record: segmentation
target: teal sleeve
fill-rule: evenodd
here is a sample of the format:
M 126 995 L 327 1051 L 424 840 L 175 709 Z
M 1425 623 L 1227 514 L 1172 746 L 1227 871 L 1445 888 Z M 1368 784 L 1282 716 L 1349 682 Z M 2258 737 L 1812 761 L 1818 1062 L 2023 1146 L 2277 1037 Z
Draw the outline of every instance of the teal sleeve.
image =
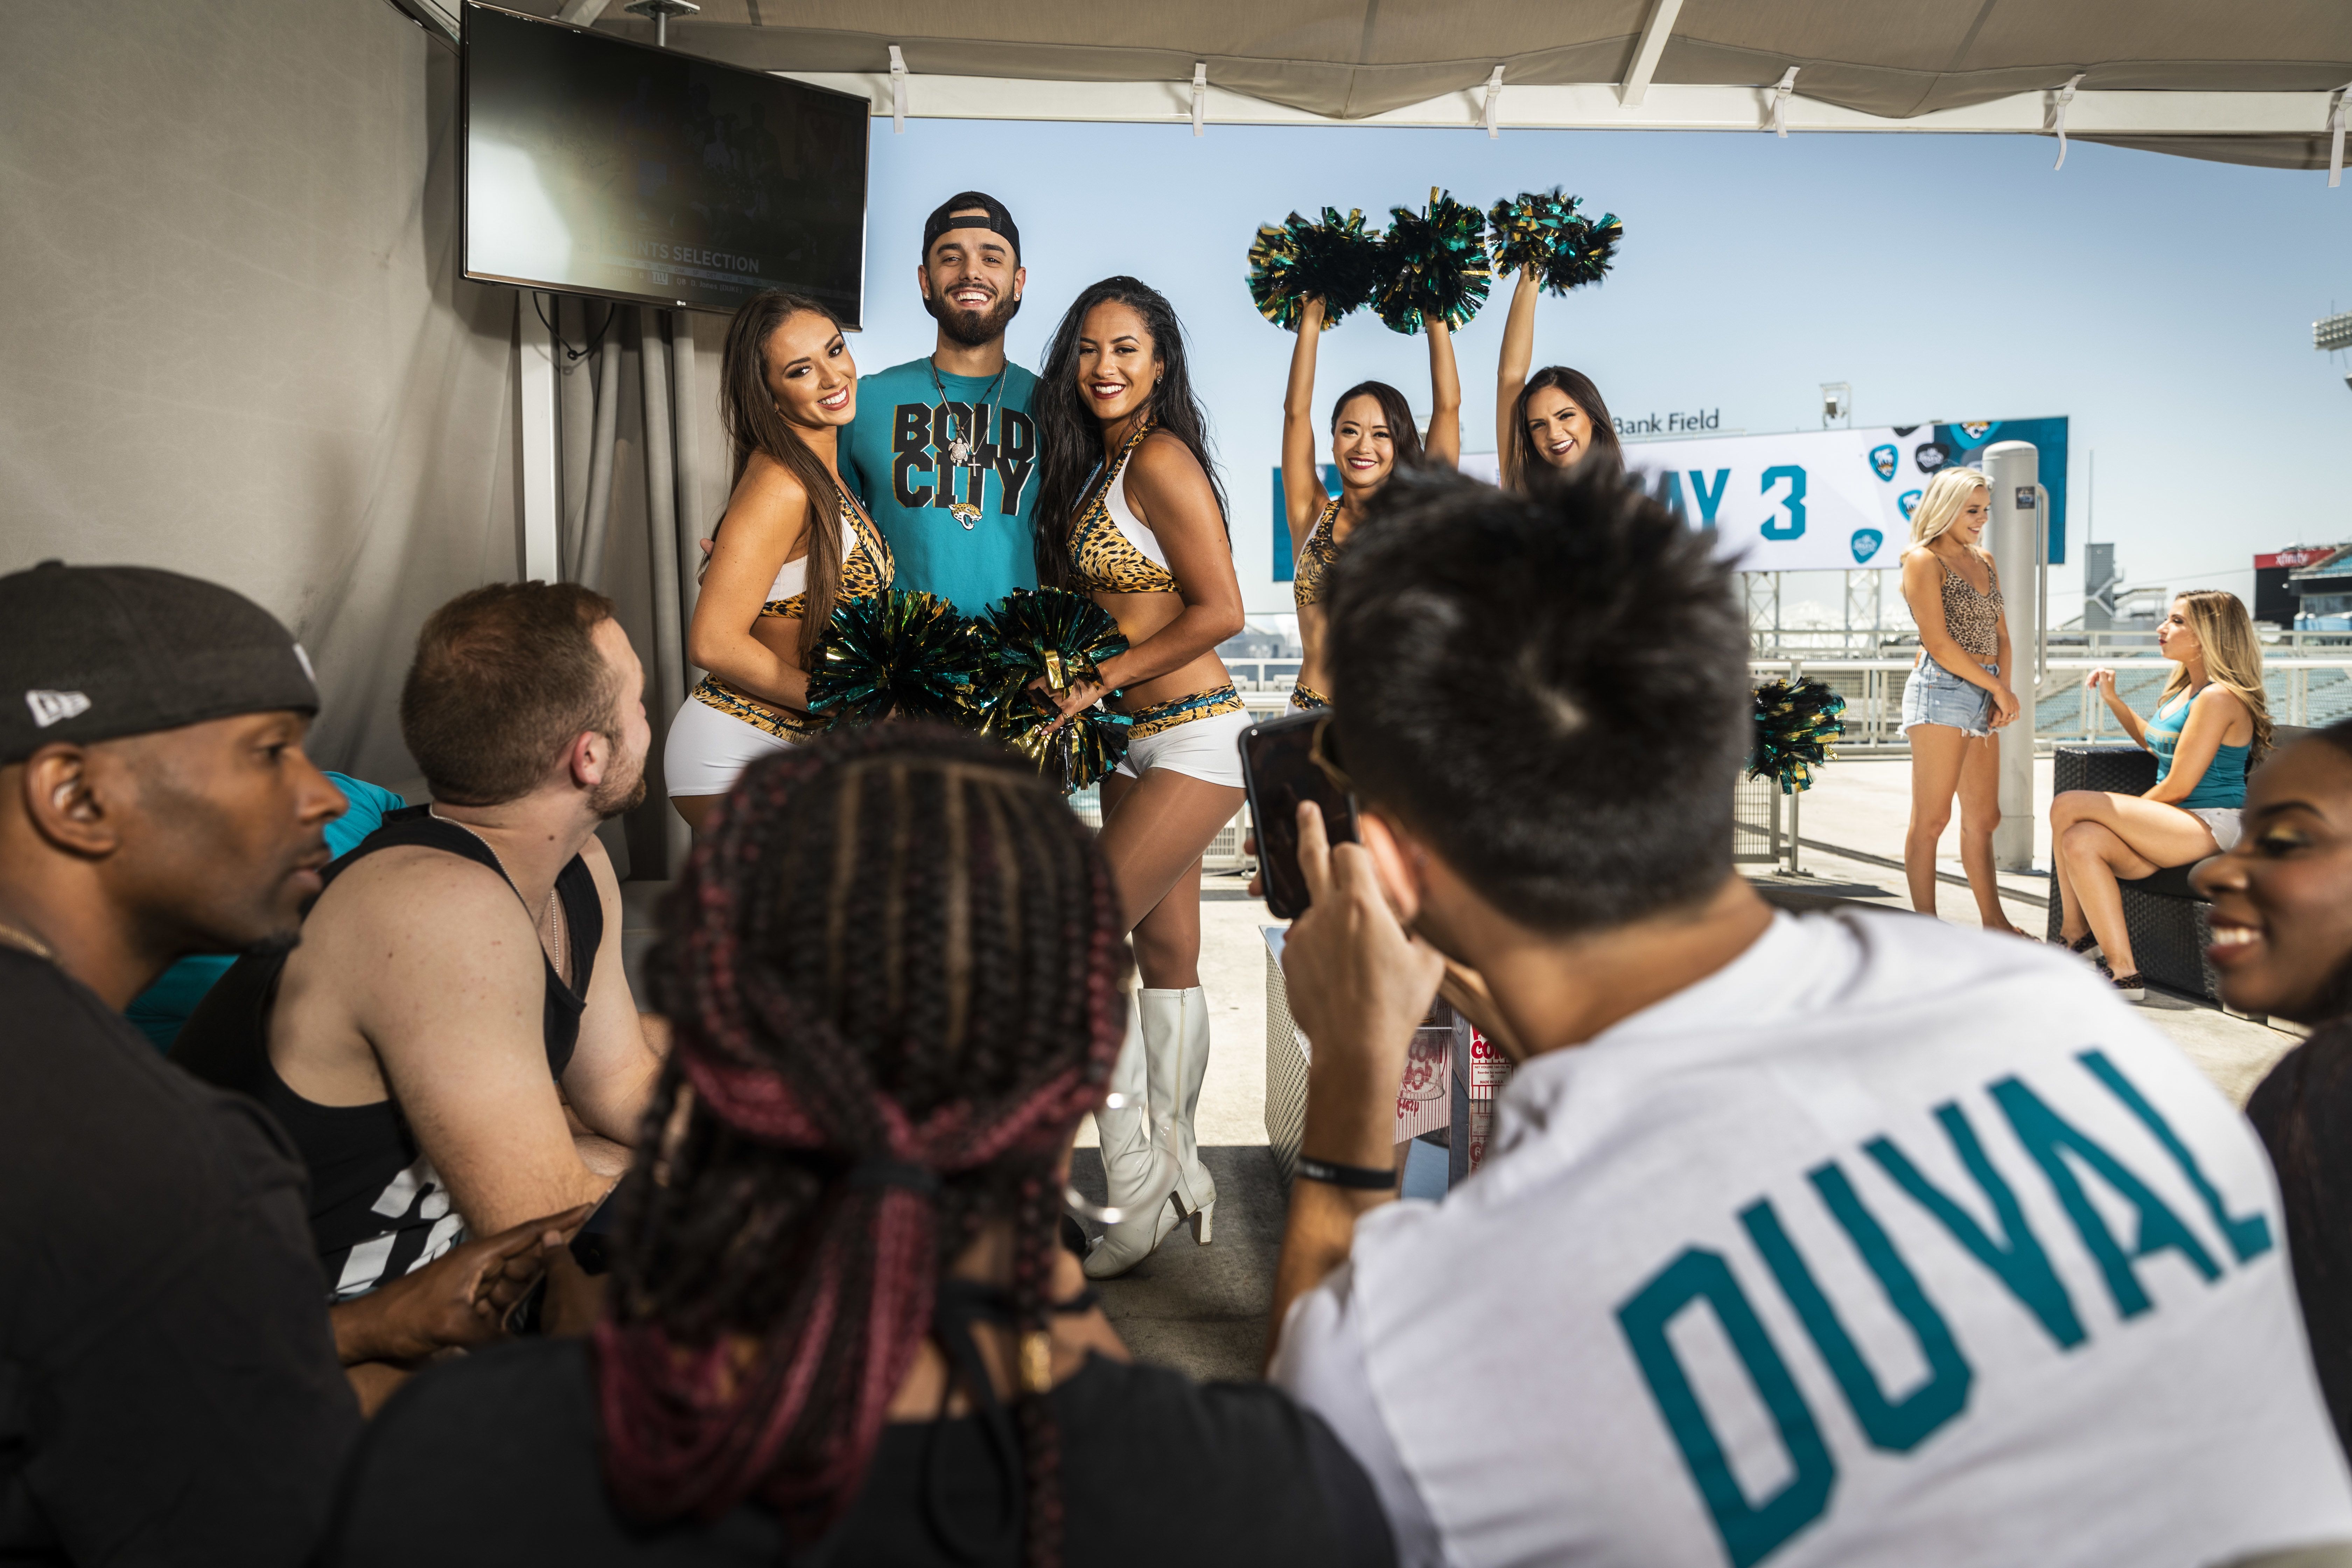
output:
M 387 813 L 403 808 L 406 804 L 404 797 L 382 787 L 331 770 L 325 774 L 345 796 L 348 805 L 344 814 L 326 827 L 326 839 L 331 851 L 336 858 L 347 853 L 380 826 Z
M 836 452 L 836 462 L 843 481 L 858 502 L 871 513 L 871 502 L 863 471 L 856 456 L 857 421 L 854 419 L 839 432 Z M 863 378 L 860 386 L 861 396 L 870 388 L 877 377 Z

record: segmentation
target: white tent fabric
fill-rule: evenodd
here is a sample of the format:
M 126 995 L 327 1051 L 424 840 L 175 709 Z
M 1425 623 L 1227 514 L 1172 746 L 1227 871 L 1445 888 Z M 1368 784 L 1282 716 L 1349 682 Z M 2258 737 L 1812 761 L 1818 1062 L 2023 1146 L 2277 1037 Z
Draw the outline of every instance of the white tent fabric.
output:
M 2328 120 L 2352 74 L 2352 7 L 2336 0 L 2277 0 L 2238 7 L 2189 0 L 1196 0 L 1163 6 L 1105 5 L 1097 0 L 702 0 L 700 14 L 669 23 L 670 46 L 735 63 L 826 79 L 856 78 L 886 114 L 901 87 L 914 113 L 971 113 L 971 94 L 944 94 L 952 106 L 924 107 L 929 80 L 988 78 L 998 114 L 1019 118 L 1183 118 L 1197 68 L 1211 95 L 1210 119 L 1316 118 L 1475 124 L 1491 102 L 1504 123 L 1722 129 L 1727 110 L 1752 126 L 1758 103 L 1793 68 L 1791 128 L 2049 131 L 2058 92 L 2071 90 L 2078 136 L 2193 155 L 2284 166 L 2325 167 L 2330 155 Z M 509 0 L 512 7 L 651 40 L 653 25 L 609 0 Z M 1649 86 L 1718 89 L 1685 118 L 1634 113 Z M 1055 84 L 1130 83 L 1151 90 L 1111 96 L 1055 91 Z M 429 16 L 454 16 L 457 0 L 394 0 Z M 1597 84 L 1617 89 L 1602 100 L 1538 90 Z M 2022 123 L 1966 111 L 2006 102 L 2028 112 Z M 894 46 L 908 77 L 890 77 Z M 1807 119 L 1806 105 L 1843 112 Z
M 313 655 L 326 702 L 311 747 L 321 763 L 396 788 L 420 787 L 397 729 L 396 696 L 416 631 L 429 610 L 467 586 L 518 576 L 517 293 L 457 277 L 455 174 L 457 58 L 380 0 L 118 0 L 27 17 L 0 56 L 0 572 L 49 558 L 163 565 L 236 586 L 286 619 Z M 641 650 L 652 647 L 636 321 L 624 311 L 613 512 L 600 578 Z M 659 864 L 668 808 L 657 796 L 629 833 L 641 868 Z M 696 406 L 703 454 L 722 452 L 714 410 Z M 692 317 L 710 365 L 723 321 Z M 580 347 L 590 326 L 567 308 L 564 334 Z M 589 374 L 583 361 L 564 382 L 572 406 Z M 691 500 L 706 522 L 716 496 Z

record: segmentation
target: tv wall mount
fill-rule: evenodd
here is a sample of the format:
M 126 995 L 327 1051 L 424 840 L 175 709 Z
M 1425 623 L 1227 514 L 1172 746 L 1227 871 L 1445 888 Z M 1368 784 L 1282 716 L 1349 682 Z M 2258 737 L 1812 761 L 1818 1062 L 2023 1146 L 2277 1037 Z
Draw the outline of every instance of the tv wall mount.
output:
M 667 26 L 670 16 L 698 14 L 702 7 L 693 0 L 632 0 L 623 8 L 632 14 L 654 17 L 656 26 L 656 47 L 667 47 Z

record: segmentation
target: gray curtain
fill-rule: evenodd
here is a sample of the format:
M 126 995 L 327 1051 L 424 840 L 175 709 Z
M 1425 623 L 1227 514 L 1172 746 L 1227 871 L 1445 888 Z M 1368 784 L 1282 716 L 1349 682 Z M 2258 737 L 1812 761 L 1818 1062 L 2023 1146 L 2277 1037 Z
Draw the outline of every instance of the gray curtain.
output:
M 457 57 L 381 0 L 116 0 L 101 7 L 54 7 L 12 30 L 0 64 L 0 571 L 49 558 L 158 564 L 235 585 L 284 617 L 311 652 L 326 700 L 312 746 L 321 763 L 415 795 L 422 786 L 397 731 L 396 696 L 417 628 L 429 610 L 465 588 L 518 574 L 521 521 L 517 290 L 458 278 Z M 720 321 L 622 310 L 595 353 L 575 361 L 558 351 L 565 564 L 614 596 L 648 670 L 655 667 L 654 554 L 708 534 L 725 490 L 713 395 Z M 657 443 L 672 453 L 663 537 L 649 538 L 641 355 L 649 322 L 669 412 Z M 648 691 L 657 737 L 654 796 L 620 837 L 640 875 L 662 875 L 676 843 L 656 767 L 669 710 Z M 583 347 L 607 307 L 565 300 L 553 317 L 572 347 Z M 679 626 L 689 608 L 690 562 L 671 589 Z

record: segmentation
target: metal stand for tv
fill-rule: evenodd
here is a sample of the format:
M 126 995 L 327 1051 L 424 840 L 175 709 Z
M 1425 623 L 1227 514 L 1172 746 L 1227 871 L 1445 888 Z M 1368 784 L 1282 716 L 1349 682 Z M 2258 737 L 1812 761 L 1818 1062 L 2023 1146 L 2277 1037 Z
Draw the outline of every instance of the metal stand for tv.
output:
M 654 17 L 656 24 L 656 46 L 667 47 L 667 25 L 670 16 L 698 14 L 701 7 L 693 0 L 634 0 L 624 7 L 628 13 Z

